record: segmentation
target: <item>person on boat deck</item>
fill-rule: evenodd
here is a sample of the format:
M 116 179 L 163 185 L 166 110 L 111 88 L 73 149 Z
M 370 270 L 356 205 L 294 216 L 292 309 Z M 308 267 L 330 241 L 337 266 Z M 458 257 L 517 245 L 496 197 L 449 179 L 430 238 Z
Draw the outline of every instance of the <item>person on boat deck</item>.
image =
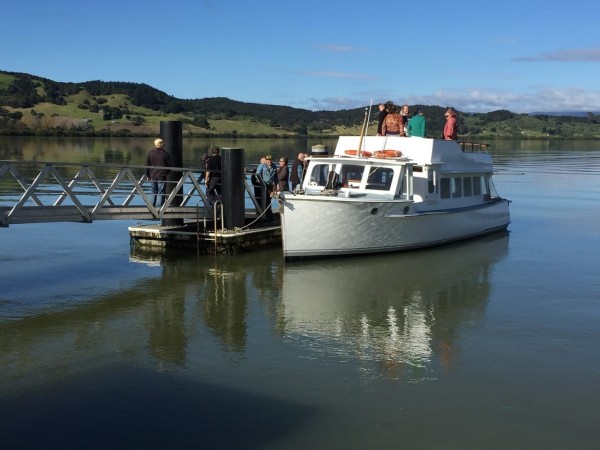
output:
M 267 202 L 266 208 L 267 210 L 267 219 L 271 220 L 273 217 L 270 198 L 271 198 L 272 194 L 275 189 L 277 181 L 277 173 L 275 168 L 272 163 L 272 157 L 269 155 L 265 156 L 266 161 L 265 165 L 261 167 L 260 171 L 257 170 L 257 175 L 261 177 L 266 186 Z
M 403 119 L 401 115 L 393 104 L 392 104 L 387 107 L 388 113 L 385 118 L 382 125 L 382 136 L 396 135 L 405 136 L 404 131 L 404 124 Z
M 386 109 L 386 105 L 384 103 L 380 103 L 378 107 L 379 111 L 378 122 L 377 132 L 377 136 L 382 136 L 382 128 L 383 122 L 388 112 Z
M 154 140 L 154 148 L 148 152 L 146 159 L 146 167 L 145 174 L 148 179 L 151 180 L 151 186 L 153 197 L 153 206 L 157 206 L 157 200 L 159 209 L 163 205 L 166 194 L 166 183 L 170 170 L 166 168 L 171 167 L 171 158 L 169 153 L 164 148 L 164 142 L 161 138 Z
M 221 163 L 220 148 L 215 146 L 211 148 L 211 157 L 207 160 L 206 164 L 205 183 L 207 191 L 207 197 L 212 206 L 219 197 L 221 189 Z
M 275 190 L 279 192 L 284 191 L 289 191 L 289 177 L 288 160 L 284 157 L 279 158 L 279 167 L 276 169 L 277 173 L 277 177 L 278 183 Z
M 294 191 L 299 184 L 301 183 L 304 170 L 304 153 L 299 153 L 293 163 L 291 168 L 290 179 L 292 191 Z
M 309 164 L 309 155 L 308 153 L 304 153 L 303 166 L 303 176 L 307 173 L 307 169 Z
M 423 113 L 423 109 L 419 109 L 415 115 L 408 120 L 407 135 L 409 136 L 426 137 L 426 120 Z
M 456 110 L 453 108 L 448 108 L 445 114 L 446 121 L 443 132 L 443 138 L 446 140 L 457 140 L 457 127 Z
M 407 105 L 403 105 L 400 113 L 403 119 L 404 129 L 404 136 L 408 136 L 408 129 L 407 131 L 408 124 L 409 118 L 410 120 L 410 115 L 409 106 Z

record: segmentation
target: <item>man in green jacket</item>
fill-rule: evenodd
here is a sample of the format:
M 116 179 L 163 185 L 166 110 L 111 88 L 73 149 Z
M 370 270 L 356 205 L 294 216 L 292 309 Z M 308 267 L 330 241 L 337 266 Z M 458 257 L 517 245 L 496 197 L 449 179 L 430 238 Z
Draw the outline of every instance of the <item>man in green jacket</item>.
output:
M 423 110 L 418 110 L 417 114 L 414 115 L 408 122 L 407 132 L 408 136 L 412 136 L 425 137 L 426 133 L 426 120 L 423 114 Z

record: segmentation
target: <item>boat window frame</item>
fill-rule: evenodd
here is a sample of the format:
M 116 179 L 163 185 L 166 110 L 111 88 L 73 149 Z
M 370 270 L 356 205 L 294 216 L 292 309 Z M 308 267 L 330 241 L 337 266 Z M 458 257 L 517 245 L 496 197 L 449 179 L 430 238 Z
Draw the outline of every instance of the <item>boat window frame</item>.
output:
M 366 178 L 364 188 L 367 190 L 379 191 L 386 192 L 390 192 L 394 182 L 396 171 L 394 167 L 380 166 L 364 166 L 369 168 Z M 376 173 L 379 175 L 380 179 L 384 178 L 391 173 L 391 179 L 384 181 L 383 187 L 385 188 L 381 189 L 376 186 L 382 186 L 380 180 L 374 180 L 373 177 Z M 372 167 L 376 170 L 371 170 Z
M 368 166 L 353 164 L 348 164 L 344 162 L 342 163 L 338 163 L 336 168 L 341 178 L 342 184 L 344 187 L 355 188 L 359 188 L 363 183 L 363 179 L 365 175 L 365 168 Z M 346 168 L 352 168 L 353 171 L 357 173 L 360 171 L 361 173 L 360 178 L 353 178 L 348 181 L 348 171 L 343 170 Z M 348 184 L 350 180 L 352 183 Z M 358 170 L 354 170 L 355 167 Z
M 445 177 L 445 176 L 440 178 L 440 198 L 445 199 L 450 199 L 451 197 L 451 177 Z
M 473 177 L 469 176 L 465 176 L 467 177 L 463 177 L 463 196 L 466 197 L 472 197 L 473 195 L 472 185 Z
M 427 171 L 428 193 L 432 194 L 436 192 L 437 185 L 436 182 L 436 172 L 434 168 L 432 167 L 427 167 Z
M 473 195 L 475 196 L 479 196 L 483 195 L 482 182 L 482 177 L 480 176 L 474 176 L 472 177 L 473 181 L 473 187 L 472 185 L 473 191 Z
M 451 184 L 450 182 L 451 190 L 451 197 L 454 198 L 461 198 L 463 195 L 462 185 L 463 186 L 462 176 L 454 176 L 452 177 L 451 178 Z
M 485 174 L 479 175 L 469 175 L 465 174 L 461 175 L 446 174 L 439 177 L 439 198 L 444 200 L 448 199 L 469 198 L 483 196 L 490 196 L 493 191 L 493 183 L 490 175 Z
M 332 163 L 325 161 L 316 161 L 310 166 L 311 172 L 307 173 L 306 182 L 306 186 L 312 186 L 325 187 L 327 183 L 327 176 L 332 169 Z M 315 178 L 313 181 L 313 174 L 321 167 L 322 169 L 318 180 Z
M 328 175 L 331 171 L 335 171 L 340 177 L 341 185 L 341 189 L 361 190 L 376 193 L 399 195 L 405 195 L 407 186 L 404 186 L 408 176 L 406 166 L 384 165 L 386 164 L 357 164 L 352 161 L 322 161 L 311 161 L 305 176 L 305 188 L 318 188 L 323 189 L 327 184 L 327 179 Z M 350 178 L 351 184 L 348 183 L 348 172 L 355 176 L 360 174 L 360 178 Z M 408 190 L 411 191 L 412 187 L 411 185 Z

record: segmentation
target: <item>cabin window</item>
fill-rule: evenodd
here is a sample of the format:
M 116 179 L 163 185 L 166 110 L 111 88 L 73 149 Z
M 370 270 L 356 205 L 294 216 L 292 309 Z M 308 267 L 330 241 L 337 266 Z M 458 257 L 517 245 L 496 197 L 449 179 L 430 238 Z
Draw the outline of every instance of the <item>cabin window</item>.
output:
M 440 194 L 442 199 L 447 198 L 455 198 L 477 196 L 489 193 L 489 180 L 481 176 L 475 176 L 473 177 L 463 177 L 441 178 L 440 183 Z
M 364 169 L 364 166 L 350 165 L 343 165 L 341 169 L 341 177 L 343 185 L 349 187 L 357 187 L 361 183 Z
M 477 196 L 481 195 L 481 177 L 473 177 L 473 195 Z
M 450 198 L 450 191 L 451 193 L 450 186 L 450 179 L 448 178 L 441 178 L 440 183 L 440 188 L 441 198 Z
M 374 167 L 376 168 L 370 168 L 369 176 L 368 176 L 366 189 L 381 190 L 389 190 L 393 179 L 394 172 L 392 168 Z
M 463 180 L 463 192 L 465 197 L 469 197 L 472 196 L 472 177 L 464 177 Z
M 453 198 L 457 198 L 462 197 L 462 178 L 460 177 L 453 177 L 451 180 L 451 188 L 452 196 Z
M 327 183 L 327 176 L 329 172 L 330 168 L 329 164 L 318 164 L 313 166 L 312 170 L 310 174 L 310 185 L 325 186 Z
M 430 168 L 428 171 L 428 192 L 430 193 L 434 193 L 435 191 L 435 172 L 434 170 Z

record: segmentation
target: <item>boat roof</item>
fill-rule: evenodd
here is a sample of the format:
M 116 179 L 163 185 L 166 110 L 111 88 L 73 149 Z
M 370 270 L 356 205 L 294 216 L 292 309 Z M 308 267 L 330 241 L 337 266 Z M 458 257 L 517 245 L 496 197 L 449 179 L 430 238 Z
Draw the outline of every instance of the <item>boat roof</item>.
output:
M 373 155 L 377 152 L 385 150 L 392 150 L 401 152 L 402 158 L 418 165 L 443 164 L 444 172 L 469 172 L 473 171 L 484 172 L 493 172 L 492 156 L 485 151 L 481 151 L 485 146 L 474 147 L 472 146 L 465 151 L 457 141 L 414 137 L 386 136 L 368 136 L 364 137 L 358 136 L 340 136 L 334 154 L 336 156 L 354 158 L 348 153 L 356 153 L 360 144 L 361 152 L 368 152 Z

